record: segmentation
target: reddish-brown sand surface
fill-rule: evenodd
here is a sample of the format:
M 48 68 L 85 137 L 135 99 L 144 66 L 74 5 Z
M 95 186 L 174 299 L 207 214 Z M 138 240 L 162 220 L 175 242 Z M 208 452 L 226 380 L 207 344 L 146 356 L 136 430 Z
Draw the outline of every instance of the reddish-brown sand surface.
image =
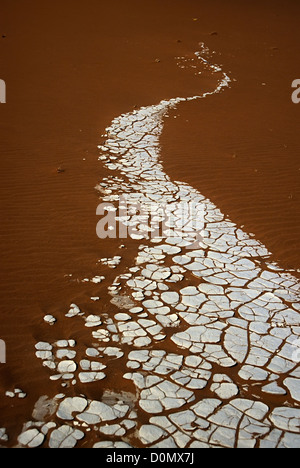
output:
M 299 178 L 300 174 L 299 147 L 299 129 L 300 107 L 291 102 L 291 82 L 299 77 L 300 4 L 292 0 L 255 1 L 187 0 L 119 0 L 112 2 L 97 0 L 1 0 L 0 37 L 0 76 L 7 84 L 7 103 L 0 105 L 0 222 L 1 245 L 0 337 L 7 344 L 7 364 L 0 364 L 0 394 L 17 386 L 28 394 L 24 401 L 0 397 L 0 427 L 6 427 L 14 444 L 24 422 L 30 420 L 34 403 L 43 394 L 54 395 L 61 390 L 58 383 L 50 383 L 48 374 L 35 355 L 35 342 L 51 340 L 53 329 L 43 323 L 45 314 L 64 315 L 72 302 L 79 303 L 94 312 L 89 297 L 104 294 L 106 288 L 76 281 L 102 273 L 96 260 L 115 255 L 119 241 L 103 242 L 96 237 L 98 193 L 93 189 L 106 173 L 98 159 L 97 145 L 101 143 L 101 134 L 114 117 L 144 105 L 152 105 L 163 99 L 197 94 L 203 83 L 177 67 L 174 58 L 197 51 L 202 41 L 215 53 L 215 60 L 233 80 L 230 89 L 207 100 L 183 103 L 166 122 L 161 141 L 164 169 L 171 178 L 189 183 L 214 203 L 238 225 L 264 243 L 282 267 L 295 270 L 300 268 L 299 231 Z M 80 337 L 88 345 L 89 331 L 70 324 L 68 330 L 58 321 L 55 335 L 69 338 Z M 92 386 L 85 394 L 92 398 L 101 397 L 102 388 Z M 109 387 L 118 374 L 117 365 L 104 384 Z M 130 244 L 123 254 L 125 261 L 132 256 Z M 116 272 L 107 272 L 107 278 L 113 281 Z

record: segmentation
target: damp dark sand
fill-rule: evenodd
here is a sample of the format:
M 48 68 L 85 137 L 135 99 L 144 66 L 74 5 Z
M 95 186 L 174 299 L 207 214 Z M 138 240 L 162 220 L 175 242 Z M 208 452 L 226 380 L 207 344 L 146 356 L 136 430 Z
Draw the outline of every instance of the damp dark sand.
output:
M 122 255 L 122 271 L 134 261 L 137 246 L 134 241 L 126 241 L 126 250 L 118 250 L 121 241 L 100 241 L 96 236 L 98 193 L 93 189 L 108 172 L 98 160 L 100 135 L 113 119 L 120 114 L 178 96 L 192 96 L 215 87 L 209 78 L 197 77 L 176 66 L 175 57 L 187 56 L 197 50 L 202 42 L 216 53 L 213 60 L 233 79 L 229 90 L 201 101 L 183 103 L 166 119 L 161 139 L 164 170 L 172 179 L 186 182 L 212 201 L 226 215 L 246 232 L 254 234 L 273 254 L 272 259 L 296 275 L 299 267 L 299 170 L 298 107 L 291 102 L 291 82 L 297 77 L 298 7 L 292 2 L 271 2 L 244 4 L 213 2 L 209 5 L 196 2 L 143 2 L 143 9 L 138 2 L 119 2 L 118 8 L 90 0 L 88 5 L 81 2 L 44 2 L 42 7 L 36 2 L 27 1 L 16 7 L 5 1 L 1 27 L 1 77 L 8 84 L 7 104 L 1 107 L 1 224 L 2 250 L 0 338 L 7 343 L 7 364 L 0 366 L 0 427 L 5 427 L 9 436 L 8 446 L 14 446 L 25 422 L 32 420 L 33 407 L 41 395 L 53 396 L 61 392 L 75 396 L 82 393 L 91 400 L 101 400 L 105 390 L 116 390 L 116 378 L 122 378 L 119 361 L 112 362 L 104 382 L 62 389 L 61 382 L 49 381 L 49 371 L 35 355 L 37 341 L 53 342 L 62 339 L 76 339 L 78 356 L 83 356 L 91 341 L 91 332 L 79 321 L 69 321 L 64 318 L 72 303 L 79 304 L 86 314 L 113 314 L 119 311 L 110 304 L 107 288 L 120 270 L 103 269 L 98 259 Z M 25 399 L 5 397 L 4 393 L 20 387 L 27 395 Z M 98 285 L 81 280 L 105 274 L 106 281 Z M 122 380 L 122 390 L 134 393 L 136 388 L 130 380 Z M 49 327 L 42 319 L 47 314 L 53 314 L 57 319 L 55 326 Z M 282 398 L 271 397 L 273 409 L 282 404 Z M 139 425 L 148 422 L 141 411 Z M 100 297 L 100 302 L 90 301 L 95 296 Z M 83 439 L 79 444 L 90 444 Z

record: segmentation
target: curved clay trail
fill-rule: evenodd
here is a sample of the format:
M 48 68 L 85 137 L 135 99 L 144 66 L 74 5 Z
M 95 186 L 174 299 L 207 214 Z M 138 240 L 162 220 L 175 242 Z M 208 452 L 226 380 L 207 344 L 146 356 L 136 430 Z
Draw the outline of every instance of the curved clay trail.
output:
M 117 211 L 118 227 L 138 241 L 138 252 L 134 263 L 127 266 L 109 287 L 112 303 L 123 310 L 113 316 L 101 317 L 86 317 L 86 325 L 92 327 L 91 347 L 86 349 L 86 358 L 77 363 L 72 352 L 76 343 L 37 343 L 38 355 L 50 369 L 65 381 L 72 379 L 73 393 L 56 398 L 56 415 L 62 425 L 43 426 L 34 424 L 20 436 L 22 445 L 38 445 L 43 442 L 52 447 L 75 446 L 78 441 L 84 438 L 96 447 L 144 446 L 169 448 L 210 447 L 298 447 L 300 442 L 300 367 L 300 316 L 299 285 L 295 277 L 269 261 L 270 253 L 260 242 L 240 229 L 223 215 L 213 203 L 187 184 L 170 180 L 160 161 L 160 139 L 164 119 L 170 110 L 185 101 L 206 98 L 225 89 L 230 83 L 228 76 L 197 53 L 194 62 L 220 75 L 216 91 L 189 98 L 175 98 L 122 115 L 113 120 L 106 132 L 100 158 L 114 175 L 99 183 L 104 205 L 114 220 Z M 117 394 L 106 392 L 101 401 L 89 400 L 76 391 L 78 379 L 84 385 L 97 381 L 104 381 L 115 361 L 122 373 Z M 53 358 L 54 347 L 62 349 L 69 360 Z M 120 256 L 102 261 L 110 267 L 118 264 Z M 68 316 L 80 316 L 81 311 L 73 305 Z M 135 395 L 124 391 L 135 387 Z M 99 235 L 104 225 L 99 223 Z M 116 234 L 112 225 L 111 236 Z M 128 388 L 129 380 L 135 384 Z

